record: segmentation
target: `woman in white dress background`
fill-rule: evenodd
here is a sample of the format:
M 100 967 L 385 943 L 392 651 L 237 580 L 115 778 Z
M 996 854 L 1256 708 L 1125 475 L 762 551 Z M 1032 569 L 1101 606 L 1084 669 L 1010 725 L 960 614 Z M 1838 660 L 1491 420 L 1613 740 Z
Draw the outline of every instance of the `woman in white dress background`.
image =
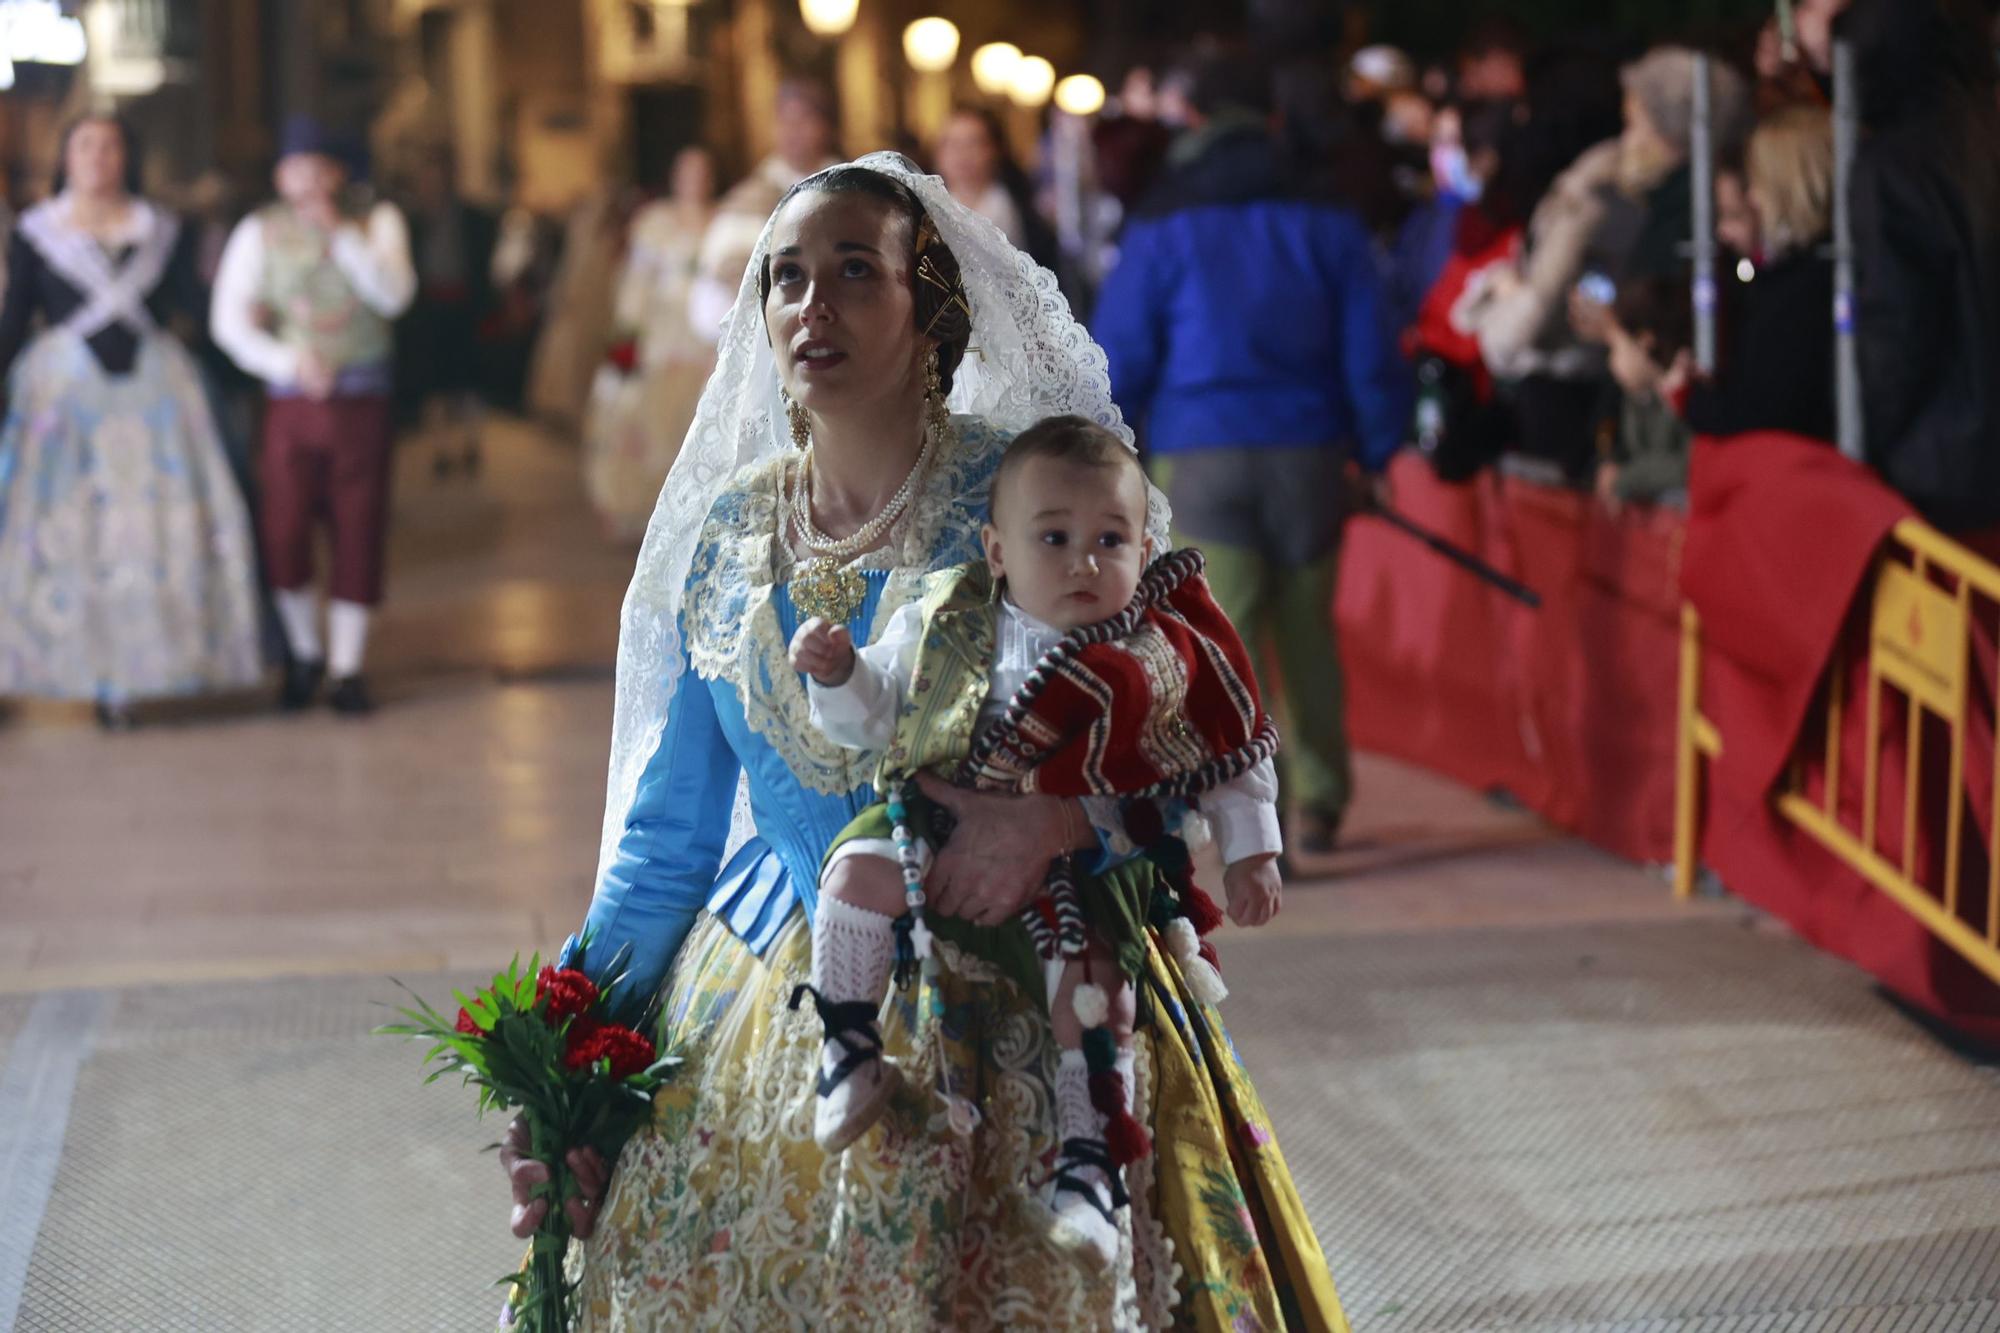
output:
M 643 533 L 667 474 L 677 454 L 714 361 L 713 337 L 703 337 L 690 320 L 688 295 L 697 271 L 702 242 L 715 209 L 715 168 L 710 154 L 698 145 L 682 149 L 674 158 L 670 196 L 643 207 L 635 216 L 615 292 L 614 341 L 593 382 L 584 435 L 586 489 L 610 538 L 635 542 Z
M 114 117 L 93 114 L 67 130 L 54 197 L 22 214 L 10 241 L 6 298 L 0 313 L 0 372 L 8 372 L 6 420 L 0 432 L 0 694 L 93 701 L 106 727 L 125 726 L 133 701 L 255 685 L 261 673 L 251 525 L 195 362 L 168 324 L 182 320 L 198 327 L 204 314 L 190 229 L 138 193 L 138 152 L 130 127 Z

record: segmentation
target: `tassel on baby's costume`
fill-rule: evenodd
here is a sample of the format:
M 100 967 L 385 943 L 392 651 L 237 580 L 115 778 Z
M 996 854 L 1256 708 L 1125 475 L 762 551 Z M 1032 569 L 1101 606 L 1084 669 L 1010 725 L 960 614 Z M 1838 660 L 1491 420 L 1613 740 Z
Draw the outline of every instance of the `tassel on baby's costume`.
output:
M 1224 912 L 1207 893 L 1190 879 L 1179 888 L 1183 912 L 1198 936 L 1205 937 L 1219 927 L 1225 919 Z
M 1212 959 L 1203 954 L 1203 945 L 1192 922 L 1187 917 L 1177 917 L 1168 923 L 1163 935 L 1170 950 L 1180 967 L 1189 989 L 1195 999 L 1205 1005 L 1217 1005 L 1228 997 L 1228 989 Z
M 1045 960 L 1080 957 L 1087 949 L 1087 927 L 1069 857 L 1063 857 L 1050 864 L 1042 893 L 1017 913 L 1017 919 L 1026 932 L 1037 955 Z
M 1114 1035 L 1108 1027 L 1109 999 L 1104 989 L 1088 982 L 1076 988 L 1073 1003 L 1078 1020 L 1084 1025 L 1083 1052 L 1089 1072 L 1088 1083 L 1092 1105 L 1105 1120 L 1105 1139 L 1111 1161 L 1121 1168 L 1150 1154 L 1153 1141 L 1143 1125 L 1131 1112 L 1131 1090 L 1120 1066 L 1120 1055 Z

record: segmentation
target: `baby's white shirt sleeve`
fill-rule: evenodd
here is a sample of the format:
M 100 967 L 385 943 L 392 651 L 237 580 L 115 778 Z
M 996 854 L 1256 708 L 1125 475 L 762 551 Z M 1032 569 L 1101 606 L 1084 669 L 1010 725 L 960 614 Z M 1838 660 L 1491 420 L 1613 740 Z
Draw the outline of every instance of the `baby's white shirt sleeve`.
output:
M 874 751 L 885 749 L 894 738 L 896 723 L 907 692 L 923 630 L 922 604 L 914 601 L 898 609 L 875 642 L 857 650 L 853 672 L 844 684 L 828 687 L 807 676 L 806 680 L 812 725 L 834 743 L 853 750 Z
M 1199 810 L 1210 823 L 1221 859 L 1226 866 L 1250 857 L 1283 851 L 1276 805 L 1278 786 L 1273 762 L 1268 757 L 1237 777 L 1199 797 Z

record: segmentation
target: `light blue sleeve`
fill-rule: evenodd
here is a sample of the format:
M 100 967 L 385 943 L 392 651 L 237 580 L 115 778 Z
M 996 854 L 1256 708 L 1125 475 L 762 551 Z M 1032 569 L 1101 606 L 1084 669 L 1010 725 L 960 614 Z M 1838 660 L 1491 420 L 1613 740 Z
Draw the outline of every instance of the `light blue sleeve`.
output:
M 740 761 L 721 730 L 711 689 L 684 661 L 681 678 L 657 745 L 642 774 L 615 853 L 598 883 L 583 929 L 589 933 L 588 968 L 601 976 L 621 950 L 630 947 L 626 984 L 647 995 L 656 990 L 712 890 L 722 858 L 740 771 Z M 572 937 L 564 956 L 573 954 L 578 940 Z

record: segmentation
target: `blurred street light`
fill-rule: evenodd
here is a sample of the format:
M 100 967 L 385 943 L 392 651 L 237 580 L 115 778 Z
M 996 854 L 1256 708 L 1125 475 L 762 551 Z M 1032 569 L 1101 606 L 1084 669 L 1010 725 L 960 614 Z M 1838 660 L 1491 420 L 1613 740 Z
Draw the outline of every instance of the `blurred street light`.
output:
M 1012 76 L 1024 57 L 1022 51 L 1012 43 L 994 42 L 980 46 L 971 56 L 971 71 L 975 82 L 981 93 L 991 97 L 1003 96 L 1009 92 Z
M 0 52 L 8 61 L 70 66 L 81 65 L 86 58 L 88 45 L 82 20 L 65 13 L 56 0 L 5 0 L 0 5 Z
M 848 31 L 856 21 L 859 0 L 799 0 L 802 19 L 809 30 L 822 37 L 837 37 Z
M 1099 80 L 1087 74 L 1078 74 L 1064 77 L 1054 88 L 1054 101 L 1059 109 L 1071 115 L 1082 117 L 1092 115 L 1101 109 L 1106 99 L 1105 89 Z
M 907 60 L 914 69 L 923 73 L 940 73 L 950 68 L 956 57 L 960 42 L 959 30 L 948 20 L 937 17 L 925 17 L 910 23 L 903 32 L 903 46 Z
M 1016 68 L 1009 84 L 1009 96 L 1016 105 L 1025 108 L 1039 108 L 1049 100 L 1055 83 L 1055 70 L 1048 60 L 1038 56 L 1025 56 Z

